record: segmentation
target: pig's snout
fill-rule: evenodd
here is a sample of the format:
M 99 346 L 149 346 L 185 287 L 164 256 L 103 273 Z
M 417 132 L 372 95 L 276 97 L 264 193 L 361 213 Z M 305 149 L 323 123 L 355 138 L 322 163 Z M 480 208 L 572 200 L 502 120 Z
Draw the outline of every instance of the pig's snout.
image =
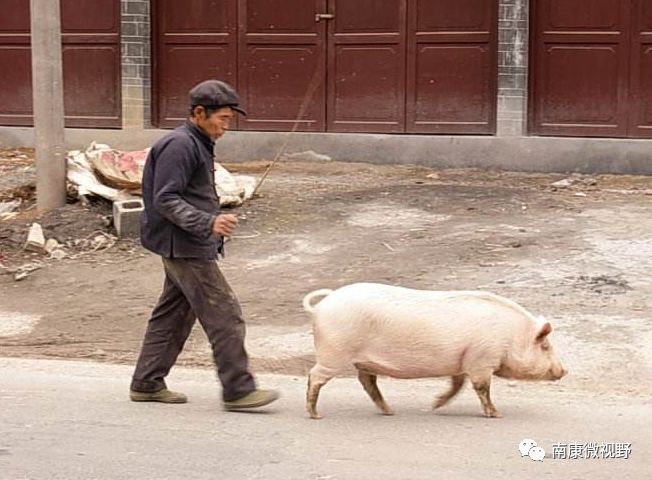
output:
M 559 380 L 565 376 L 569 372 L 560 364 L 552 367 L 549 371 L 549 375 L 548 375 L 550 380 Z

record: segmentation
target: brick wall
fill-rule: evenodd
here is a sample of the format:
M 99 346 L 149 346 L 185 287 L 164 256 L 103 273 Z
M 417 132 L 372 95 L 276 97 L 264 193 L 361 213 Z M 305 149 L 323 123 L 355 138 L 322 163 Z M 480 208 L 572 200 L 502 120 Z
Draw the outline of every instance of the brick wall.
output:
M 151 87 L 150 16 L 150 0 L 121 0 L 122 56 L 122 93 L 123 115 L 123 127 L 146 128 L 151 126 Z
M 529 22 L 529 0 L 500 0 L 499 15 L 498 107 L 497 128 L 499 136 L 519 136 L 526 134 L 527 120 L 528 58 Z

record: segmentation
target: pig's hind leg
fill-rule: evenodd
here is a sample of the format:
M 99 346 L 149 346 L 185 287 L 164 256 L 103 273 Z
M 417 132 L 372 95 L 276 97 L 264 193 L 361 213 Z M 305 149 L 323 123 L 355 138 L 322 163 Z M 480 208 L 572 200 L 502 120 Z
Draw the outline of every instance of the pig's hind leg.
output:
M 359 370 L 358 374 L 358 378 L 364 389 L 368 394 L 372 400 L 378 407 L 384 415 L 393 415 L 394 413 L 384 399 L 377 385 L 377 376 L 363 371 Z
M 320 419 L 321 417 L 317 412 L 316 408 L 320 389 L 331 379 L 337 374 L 337 370 L 325 367 L 318 362 L 310 371 L 308 378 L 308 383 L 306 397 L 306 409 L 312 419 Z
M 451 377 L 451 385 L 448 391 L 438 396 L 435 400 L 433 404 L 433 409 L 437 409 L 443 406 L 449 402 L 453 397 L 457 395 L 463 386 L 465 382 L 465 375 L 455 375 Z

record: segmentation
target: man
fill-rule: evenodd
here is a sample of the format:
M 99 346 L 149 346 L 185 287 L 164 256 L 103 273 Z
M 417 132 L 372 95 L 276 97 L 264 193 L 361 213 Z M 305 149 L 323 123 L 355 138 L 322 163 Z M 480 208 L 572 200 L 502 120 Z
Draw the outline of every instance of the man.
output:
M 143 197 L 145 208 L 141 218 L 141 239 L 144 247 L 161 256 L 165 272 L 165 282 L 163 292 L 151 315 L 131 385 L 131 401 L 151 401 L 169 403 L 186 403 L 186 395 L 168 390 L 164 379 L 174 364 L 197 318 L 207 335 L 211 345 L 219 379 L 222 383 L 224 408 L 228 410 L 239 410 L 262 407 L 278 399 L 278 392 L 258 389 L 248 368 L 248 357 L 244 347 L 245 326 L 239 302 L 218 267 L 216 259 L 223 250 L 223 238 L 231 235 L 238 223 L 236 215 L 220 214 L 219 199 L 215 191 L 213 145 L 228 129 L 235 112 L 246 114 L 239 106 L 239 97 L 232 87 L 222 81 L 208 80 L 190 90 L 190 117 L 184 124 L 155 143 L 146 161 L 143 177 Z

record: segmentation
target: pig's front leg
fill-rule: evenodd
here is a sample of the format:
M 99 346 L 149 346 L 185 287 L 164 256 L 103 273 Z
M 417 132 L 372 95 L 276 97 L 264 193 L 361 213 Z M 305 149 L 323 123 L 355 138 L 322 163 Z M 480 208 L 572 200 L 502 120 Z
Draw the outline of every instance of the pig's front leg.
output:
M 384 415 L 395 415 L 384 399 L 377 385 L 377 376 L 359 370 L 358 377 L 360 382 L 367 393 Z
M 451 385 L 448 391 L 447 391 L 436 398 L 433 404 L 433 410 L 441 407 L 448 403 L 453 397 L 457 395 L 463 386 L 465 381 L 465 375 L 456 375 L 451 377 Z
M 500 418 L 502 417 L 497 411 L 491 400 L 490 396 L 491 372 L 485 373 L 470 375 L 470 379 L 483 407 L 484 415 L 491 418 Z

